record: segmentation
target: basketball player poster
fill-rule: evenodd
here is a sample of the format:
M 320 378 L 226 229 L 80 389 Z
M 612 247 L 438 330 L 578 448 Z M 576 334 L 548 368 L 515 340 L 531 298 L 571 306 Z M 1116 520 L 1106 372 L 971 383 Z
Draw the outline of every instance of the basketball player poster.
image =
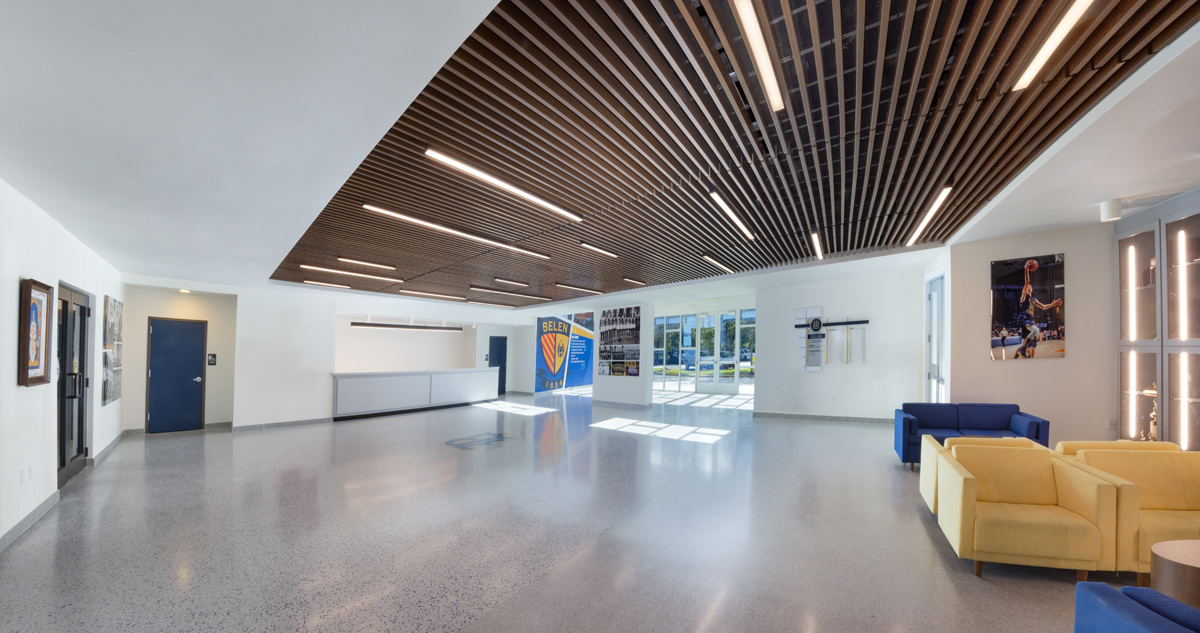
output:
M 1065 261 L 1063 253 L 991 262 L 991 306 L 990 357 L 994 360 L 1030 360 L 1042 358 L 1059 358 L 1065 356 Z

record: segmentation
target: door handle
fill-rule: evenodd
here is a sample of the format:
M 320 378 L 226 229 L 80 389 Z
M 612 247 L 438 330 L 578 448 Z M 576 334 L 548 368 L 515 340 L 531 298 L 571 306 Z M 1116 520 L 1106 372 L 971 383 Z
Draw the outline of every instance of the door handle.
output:
M 199 383 L 202 382 L 202 378 L 201 377 L 197 377 L 193 379 L 193 382 Z

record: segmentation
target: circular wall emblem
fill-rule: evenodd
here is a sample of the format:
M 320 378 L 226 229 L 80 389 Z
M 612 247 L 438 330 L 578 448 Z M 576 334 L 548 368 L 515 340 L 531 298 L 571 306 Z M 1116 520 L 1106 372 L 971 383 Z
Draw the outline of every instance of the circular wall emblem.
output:
M 813 318 L 810 323 L 810 329 L 814 332 L 818 332 L 822 327 L 822 323 L 820 318 Z

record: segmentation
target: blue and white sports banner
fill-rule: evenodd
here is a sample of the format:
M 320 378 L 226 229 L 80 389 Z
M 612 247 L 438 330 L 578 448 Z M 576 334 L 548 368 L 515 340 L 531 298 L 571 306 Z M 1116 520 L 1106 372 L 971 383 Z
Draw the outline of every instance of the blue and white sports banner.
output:
M 592 362 L 594 339 L 593 312 L 558 317 L 539 318 L 537 322 L 537 343 L 535 373 L 535 391 L 539 392 L 570 387 L 592 385 Z

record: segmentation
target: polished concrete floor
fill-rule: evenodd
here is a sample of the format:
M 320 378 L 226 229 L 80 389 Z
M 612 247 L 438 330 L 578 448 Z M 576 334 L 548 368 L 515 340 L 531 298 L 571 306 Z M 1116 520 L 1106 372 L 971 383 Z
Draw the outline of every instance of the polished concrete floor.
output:
M 0 555 L 0 631 L 468 631 L 472 632 L 711 631 L 955 631 L 1071 631 L 1074 572 L 988 564 L 977 579 L 969 561 L 957 560 L 917 493 L 917 475 L 902 468 L 893 452 L 891 425 L 763 418 L 735 408 L 658 405 L 648 410 L 604 407 L 578 395 L 509 396 L 510 408 L 466 407 L 369 420 L 240 432 L 189 433 L 125 439 L 104 462 L 69 482 L 58 505 Z M 589 426 L 616 417 L 730 431 L 712 444 Z

